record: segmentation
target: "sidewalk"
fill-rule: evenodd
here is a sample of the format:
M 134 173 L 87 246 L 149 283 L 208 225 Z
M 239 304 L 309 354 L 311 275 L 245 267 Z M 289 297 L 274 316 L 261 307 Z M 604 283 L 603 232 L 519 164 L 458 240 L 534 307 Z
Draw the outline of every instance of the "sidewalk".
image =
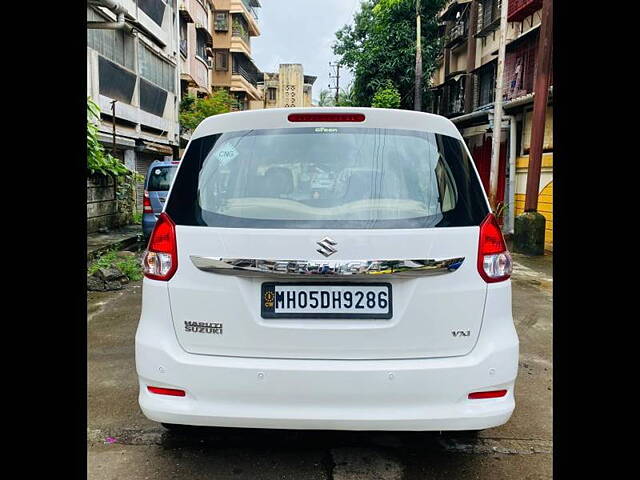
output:
M 100 254 L 113 248 L 122 249 L 135 243 L 142 237 L 142 230 L 140 225 L 129 225 L 116 229 L 111 230 L 107 233 L 96 232 L 87 235 L 87 260 L 91 260 L 95 258 Z

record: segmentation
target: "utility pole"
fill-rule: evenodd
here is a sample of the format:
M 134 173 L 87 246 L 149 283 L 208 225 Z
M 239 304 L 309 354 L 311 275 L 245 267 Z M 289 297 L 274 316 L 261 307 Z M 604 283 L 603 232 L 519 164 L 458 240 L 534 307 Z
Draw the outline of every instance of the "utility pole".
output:
M 536 60 L 536 76 L 534 86 L 534 105 L 532 121 L 531 137 L 524 213 L 516 217 L 514 227 L 514 249 L 519 252 L 531 255 L 543 255 L 546 220 L 544 216 L 537 211 L 541 168 L 544 140 L 546 109 L 547 108 L 552 52 L 553 26 L 553 0 L 543 0 L 542 14 L 538 49 Z
M 553 0 L 544 0 L 543 4 L 540 36 L 537 55 L 537 74 L 534 86 L 534 102 L 527 182 L 525 205 L 525 212 L 537 212 L 539 187 L 541 168 L 547 104 L 550 79 L 550 71 L 553 29 L 553 19 L 552 15 L 553 5 Z
M 502 123 L 503 110 L 502 106 L 503 100 L 504 65 L 506 50 L 507 18 L 508 12 L 508 0 L 502 0 L 501 5 L 501 10 L 499 44 L 495 92 L 494 111 L 494 121 L 492 143 L 492 153 L 490 169 L 490 185 L 489 199 L 491 207 L 495 209 L 497 205 L 497 192 L 499 172 L 499 165 Z
M 116 156 L 116 114 L 115 105 L 117 101 L 118 100 L 113 100 L 109 103 L 111 103 L 112 117 L 112 154 L 115 158 Z
M 335 67 L 336 69 L 336 75 L 332 76 L 330 73 L 329 77 L 330 79 L 334 79 L 336 80 L 336 84 L 335 89 L 336 90 L 335 97 L 335 104 L 337 107 L 339 100 L 339 93 L 340 71 L 340 64 L 341 63 L 338 62 L 334 63 L 329 63 L 330 67 Z M 330 84 L 328 88 L 333 89 Z
M 418 111 L 422 111 L 422 84 L 423 70 L 422 59 L 421 36 L 421 17 L 420 10 L 421 4 L 420 0 L 416 0 L 416 57 L 415 80 L 414 110 Z

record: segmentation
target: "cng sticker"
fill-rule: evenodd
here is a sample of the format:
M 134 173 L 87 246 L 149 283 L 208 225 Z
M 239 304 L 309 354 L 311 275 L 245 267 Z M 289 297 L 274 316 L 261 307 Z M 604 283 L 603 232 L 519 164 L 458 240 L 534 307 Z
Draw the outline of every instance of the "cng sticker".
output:
M 214 153 L 214 157 L 219 160 L 220 166 L 224 166 L 235 158 L 240 154 L 235 147 L 231 143 L 227 143 Z

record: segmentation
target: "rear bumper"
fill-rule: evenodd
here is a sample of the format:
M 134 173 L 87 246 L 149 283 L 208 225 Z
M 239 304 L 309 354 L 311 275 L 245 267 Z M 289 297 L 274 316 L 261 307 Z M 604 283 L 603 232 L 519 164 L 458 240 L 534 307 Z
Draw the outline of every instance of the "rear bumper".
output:
M 260 428 L 370 430 L 478 430 L 505 424 L 514 410 L 514 385 L 517 373 L 519 346 L 511 315 L 510 285 L 490 285 L 481 333 L 471 353 L 465 356 L 427 359 L 379 360 L 315 360 L 247 358 L 188 354 L 178 344 L 170 315 L 166 283 L 145 279 L 142 314 L 135 341 L 136 366 L 140 385 L 139 404 L 146 417 L 157 422 L 191 425 Z M 508 389 L 506 397 L 494 399 L 468 400 L 469 392 Z M 186 390 L 186 397 L 172 397 L 149 393 L 147 385 Z

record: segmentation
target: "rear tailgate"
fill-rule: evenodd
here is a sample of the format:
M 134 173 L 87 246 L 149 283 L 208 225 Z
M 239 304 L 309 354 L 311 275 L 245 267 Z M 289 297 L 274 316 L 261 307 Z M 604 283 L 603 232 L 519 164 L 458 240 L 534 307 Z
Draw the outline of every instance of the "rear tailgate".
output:
M 433 229 L 360 231 L 348 230 L 322 231 L 222 229 L 178 226 L 179 269 L 168 285 L 176 334 L 180 345 L 189 353 L 251 357 L 331 359 L 389 359 L 438 357 L 464 355 L 471 351 L 480 332 L 487 286 L 477 273 L 478 227 L 461 227 Z M 438 275 L 410 278 L 372 275 L 368 279 L 346 280 L 355 284 L 389 282 L 392 287 L 393 314 L 391 319 L 312 319 L 304 318 L 270 319 L 261 317 L 261 287 L 264 282 L 279 281 L 278 277 L 248 277 L 221 275 L 200 270 L 192 263 L 191 256 L 278 259 L 325 259 L 317 251 L 317 243 L 325 234 L 335 240 L 339 249 L 331 260 L 388 259 L 392 258 L 435 259 L 465 257 L 458 271 Z M 221 330 L 187 328 L 195 324 L 217 325 Z M 322 283 L 335 282 L 336 278 L 316 280 Z M 309 282 L 308 276 L 292 281 Z

